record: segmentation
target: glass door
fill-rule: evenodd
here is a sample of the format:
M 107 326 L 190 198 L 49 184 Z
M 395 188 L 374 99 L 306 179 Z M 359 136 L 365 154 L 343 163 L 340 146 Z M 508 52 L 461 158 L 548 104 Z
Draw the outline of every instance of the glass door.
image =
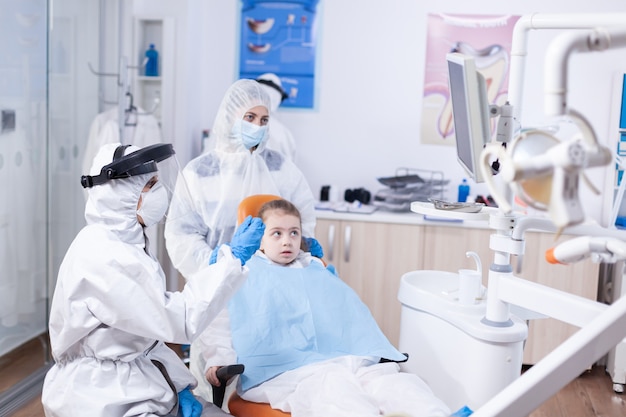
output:
M 47 216 L 48 212 L 47 173 L 47 53 L 48 5 L 46 0 L 23 2 L 0 0 L 0 135 L 0 415 L 8 403 L 34 387 L 31 377 L 46 366 L 47 352 L 47 317 L 48 295 L 47 281 L 48 273 L 47 246 L 48 237 Z
M 29 401 L 37 401 L 45 374 L 51 365 L 48 333 L 48 311 L 61 261 L 70 243 L 84 224 L 85 195 L 80 184 L 84 152 L 91 122 L 99 111 L 101 81 L 89 68 L 99 68 L 102 63 L 99 28 L 104 9 L 109 9 L 119 0 L 36 0 L 26 1 L 0 0 L 0 109 L 1 115 L 0 138 L 0 415 L 8 415 Z

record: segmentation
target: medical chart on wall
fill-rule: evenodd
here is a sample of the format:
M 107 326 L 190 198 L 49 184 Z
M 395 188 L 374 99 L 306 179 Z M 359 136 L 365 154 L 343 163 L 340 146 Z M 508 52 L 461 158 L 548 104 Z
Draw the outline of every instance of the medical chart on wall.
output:
M 316 50 L 316 8 L 319 0 L 288 0 L 278 1 L 256 0 L 244 0 L 241 15 L 240 58 L 240 78 L 255 78 L 264 73 L 273 73 L 280 77 L 283 88 L 289 96 L 280 107 L 314 108 L 314 94 Z
M 514 26 L 520 16 L 506 15 L 429 14 L 428 22 L 423 98 L 422 103 L 421 143 L 455 146 L 454 130 L 448 82 L 446 54 L 450 52 L 458 52 L 475 57 L 476 68 L 485 76 L 487 83 L 487 94 L 490 104 L 505 104 L 507 94 L 509 61 Z

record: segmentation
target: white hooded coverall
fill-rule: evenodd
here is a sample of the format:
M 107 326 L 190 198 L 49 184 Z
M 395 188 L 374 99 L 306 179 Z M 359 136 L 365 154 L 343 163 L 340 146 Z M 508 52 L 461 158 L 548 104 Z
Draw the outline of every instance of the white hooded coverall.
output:
M 137 205 L 142 188 L 155 173 L 147 173 L 128 178 L 112 180 L 90 189 L 85 211 L 87 224 L 78 234 L 68 250 L 61 265 L 51 308 L 49 327 L 52 352 L 55 363 L 46 376 L 43 388 L 42 401 L 46 416 L 164 416 L 177 412 L 178 393 L 189 386 L 195 387 L 196 381 L 177 354 L 163 342 L 187 344 L 206 327 L 245 279 L 248 271 L 225 245 L 220 261 L 191 277 L 181 292 L 166 292 L 165 276 L 158 262 L 150 252 L 143 228 L 137 219 Z M 91 174 L 96 176 L 102 166 L 110 162 L 118 144 L 104 145 L 95 158 Z M 173 386 L 169 385 L 164 375 L 153 361 L 158 361 L 164 366 Z M 126 154 L 139 148 L 129 147 Z

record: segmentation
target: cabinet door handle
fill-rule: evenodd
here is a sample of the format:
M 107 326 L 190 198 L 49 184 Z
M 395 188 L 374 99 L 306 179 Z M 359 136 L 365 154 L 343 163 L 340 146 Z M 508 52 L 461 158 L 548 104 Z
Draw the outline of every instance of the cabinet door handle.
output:
M 351 235 L 351 226 L 347 225 L 345 228 L 344 237 L 344 259 L 345 263 L 350 261 L 350 257 Z
M 328 247 L 329 251 L 328 255 L 328 259 L 331 263 L 333 261 L 334 245 L 335 226 L 336 225 L 332 224 L 329 226 L 328 233 Z

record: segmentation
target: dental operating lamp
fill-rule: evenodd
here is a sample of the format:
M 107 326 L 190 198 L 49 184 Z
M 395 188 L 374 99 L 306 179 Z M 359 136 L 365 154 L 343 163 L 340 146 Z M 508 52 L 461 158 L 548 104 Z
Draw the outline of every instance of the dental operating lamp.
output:
M 511 205 L 496 185 L 488 165 L 489 159 L 495 156 L 501 160 L 501 178 L 522 198 L 534 207 L 549 211 L 551 221 L 559 234 L 566 226 L 571 230 L 585 219 L 578 193 L 578 179 L 585 168 L 609 164 L 611 152 L 599 143 L 591 125 L 584 117 L 567 106 L 566 94 L 567 73 L 566 68 L 569 55 L 574 52 L 602 51 L 611 48 L 620 48 L 626 46 L 626 27 L 622 27 L 563 34 L 555 39 L 549 50 L 546 71 L 550 73 L 550 79 L 546 84 L 547 106 L 546 113 L 557 116 L 566 115 L 575 122 L 582 134 L 568 140 L 560 141 L 547 132 L 532 130 L 517 137 L 506 150 L 499 146 L 489 146 L 483 151 L 481 168 L 491 192 L 504 216 L 490 220 L 494 228 L 500 232 L 491 239 L 490 247 L 495 251 L 494 270 L 490 269 L 488 306 L 485 319 L 492 323 L 505 323 L 509 317 L 508 303 L 523 306 L 527 300 L 512 293 L 513 299 L 503 299 L 497 288 L 503 284 L 500 279 L 510 274 L 510 255 L 523 255 L 523 238 L 511 239 L 511 234 L 506 231 L 507 224 L 514 224 L 510 229 L 515 230 L 517 220 L 513 214 Z M 584 229 L 586 235 L 609 236 L 607 229 L 598 226 Z M 556 67 L 560 74 L 553 76 Z
M 600 144 L 591 125 L 584 116 L 569 107 L 567 101 L 567 67 L 569 56 L 575 52 L 599 52 L 614 48 L 626 47 L 626 29 L 611 27 L 593 29 L 592 31 L 564 33 L 552 42 L 546 54 L 544 107 L 546 116 L 558 117 L 565 116 L 575 124 L 580 134 L 568 140 L 559 141 L 548 132 L 537 129 L 522 133 L 506 151 L 499 147 L 488 147 L 483 154 L 481 168 L 484 172 L 485 179 L 496 201 L 504 213 L 510 213 L 512 208 L 508 198 L 502 194 L 493 181 L 493 177 L 486 165 L 490 159 L 499 158 L 502 167 L 501 177 L 526 203 L 535 208 L 548 211 L 552 220 L 558 227 L 563 228 L 581 223 L 585 218 L 578 194 L 579 177 L 591 184 L 584 176 L 583 171 L 588 168 L 606 165 L 611 162 L 612 154 L 608 148 Z M 521 114 L 513 105 L 513 114 Z

